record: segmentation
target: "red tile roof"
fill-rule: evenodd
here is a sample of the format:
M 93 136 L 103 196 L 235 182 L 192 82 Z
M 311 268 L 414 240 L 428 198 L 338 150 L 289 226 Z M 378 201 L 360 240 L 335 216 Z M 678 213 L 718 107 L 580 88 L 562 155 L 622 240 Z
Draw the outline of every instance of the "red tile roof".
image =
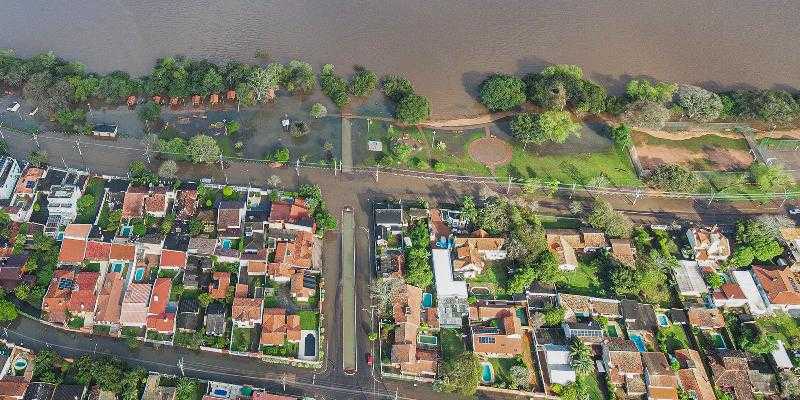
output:
M 169 268 L 170 267 L 185 268 L 187 264 L 187 255 L 184 251 L 166 250 L 166 249 L 162 251 L 160 261 L 160 266 Z
M 117 244 L 115 243 L 111 245 L 110 258 L 111 260 L 128 261 L 133 261 L 135 257 L 135 251 L 136 249 L 134 245 L 126 244 Z
M 73 263 L 71 264 L 81 263 L 84 259 L 87 243 L 85 240 L 69 239 L 64 239 L 61 246 L 58 260 L 62 263 Z
M 152 213 L 161 213 L 165 212 L 167 207 L 166 192 L 165 188 L 158 188 L 151 194 L 146 197 L 144 201 L 145 211 Z
M 171 333 L 174 331 L 175 321 L 175 314 L 169 313 L 163 313 L 158 315 L 148 315 L 146 322 L 147 329 L 156 331 L 160 333 Z
M 159 278 L 154 281 L 148 313 L 152 315 L 158 315 L 163 314 L 166 310 L 167 304 L 169 301 L 170 293 L 172 285 L 172 280 L 169 278 Z
M 100 274 L 95 272 L 79 272 L 75 278 L 75 285 L 71 293 L 67 308 L 71 313 L 94 312 L 98 300 L 95 291 Z
M 147 197 L 147 189 L 142 187 L 130 187 L 126 192 L 124 196 L 122 218 L 132 218 L 141 217 L 143 214 L 145 198 Z
M 60 323 L 66 322 L 66 317 L 65 312 L 72 285 L 68 284 L 68 280 L 74 280 L 75 276 L 74 272 L 67 270 L 55 270 L 47 291 L 43 299 L 42 311 L 46 313 L 46 319 L 51 322 Z
M 770 303 L 784 305 L 800 305 L 800 276 L 793 272 L 789 268 L 757 266 L 753 266 L 752 272 L 756 280 L 767 295 Z
M 287 315 L 286 309 L 278 308 L 266 308 L 263 313 L 260 343 L 263 346 L 283 345 L 285 340 L 296 342 L 300 340 L 300 323 L 298 315 Z
M 178 195 L 178 205 L 180 208 L 177 213 L 177 218 L 184 220 L 188 219 L 192 217 L 196 214 L 197 208 L 197 190 L 181 190 Z
M 44 176 L 45 170 L 40 168 L 32 167 L 28 167 L 23 173 L 19 179 L 15 188 L 15 193 L 22 194 L 33 194 L 33 187 L 35 187 L 35 182 Z
M 106 275 L 98 300 L 98 304 L 95 321 L 101 323 L 114 324 L 119 322 L 120 318 L 122 294 L 124 287 L 124 281 L 120 272 L 109 272 Z
M 111 249 L 112 245 L 109 243 L 97 241 L 88 241 L 85 254 L 85 259 L 91 261 L 108 261 L 110 257 Z
M 247 275 L 262 275 L 266 274 L 267 270 L 267 263 L 263 261 L 249 261 L 247 265 Z
M 226 272 L 213 272 L 212 277 L 212 283 L 209 288 L 209 293 L 213 299 L 224 299 L 226 296 L 228 288 L 230 285 L 230 273 Z
M 243 322 L 246 323 L 252 322 L 261 323 L 261 318 L 262 307 L 263 299 L 247 298 L 234 298 L 232 306 L 232 313 L 231 317 L 233 321 Z
M 64 234 L 64 238 L 77 239 L 87 239 L 91 231 L 93 224 L 69 224 L 65 229 Z

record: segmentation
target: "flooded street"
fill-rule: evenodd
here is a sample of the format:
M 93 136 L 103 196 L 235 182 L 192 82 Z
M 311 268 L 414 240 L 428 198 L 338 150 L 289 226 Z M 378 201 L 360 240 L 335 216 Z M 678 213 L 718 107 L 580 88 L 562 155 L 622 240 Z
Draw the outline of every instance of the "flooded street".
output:
M 470 116 L 483 110 L 473 101 L 474 90 L 487 73 L 498 71 L 514 73 L 534 71 L 549 63 L 580 63 L 589 77 L 618 90 L 631 75 L 698 83 L 714 88 L 737 86 L 782 87 L 800 85 L 800 2 L 770 0 L 637 2 L 629 0 L 588 2 L 570 1 L 499 1 L 455 0 L 432 2 L 422 0 L 361 2 L 352 0 L 310 1 L 243 0 L 224 2 L 202 0 L 166 2 L 158 1 L 34 0 L 22 2 L 4 2 L 0 22 L 0 47 L 16 48 L 21 56 L 51 49 L 64 58 L 79 60 L 95 71 L 122 69 L 138 75 L 148 71 L 157 57 L 179 54 L 221 62 L 230 59 L 254 62 L 256 50 L 266 51 L 273 60 L 304 59 L 316 66 L 333 62 L 340 73 L 349 73 L 351 65 L 364 65 L 380 74 L 397 73 L 410 77 L 418 91 L 432 98 L 434 118 Z

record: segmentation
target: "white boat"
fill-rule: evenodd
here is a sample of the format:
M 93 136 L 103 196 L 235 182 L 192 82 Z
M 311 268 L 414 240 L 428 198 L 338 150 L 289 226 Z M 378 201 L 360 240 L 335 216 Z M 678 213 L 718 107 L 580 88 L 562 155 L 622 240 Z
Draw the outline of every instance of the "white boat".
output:
M 12 112 L 17 112 L 21 106 L 20 103 L 16 102 L 7 107 L 6 110 Z
M 39 108 L 37 106 L 35 109 L 28 113 L 29 116 L 33 116 L 38 112 Z

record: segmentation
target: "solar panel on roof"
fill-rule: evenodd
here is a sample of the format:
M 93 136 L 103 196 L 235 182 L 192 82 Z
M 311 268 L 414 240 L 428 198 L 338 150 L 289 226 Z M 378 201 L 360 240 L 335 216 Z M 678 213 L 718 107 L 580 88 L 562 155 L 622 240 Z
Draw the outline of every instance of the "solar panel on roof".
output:
M 26 188 L 32 189 L 34 186 L 36 182 L 34 181 L 29 181 L 27 182 L 26 183 Z
M 74 282 L 72 279 L 65 278 L 62 278 L 59 282 L 58 286 L 60 290 L 64 290 L 73 288 Z

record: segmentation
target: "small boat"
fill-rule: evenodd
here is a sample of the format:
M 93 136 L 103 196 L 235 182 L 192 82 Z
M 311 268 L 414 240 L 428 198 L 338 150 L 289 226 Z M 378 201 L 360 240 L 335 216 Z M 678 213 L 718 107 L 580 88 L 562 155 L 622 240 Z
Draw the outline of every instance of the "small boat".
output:
M 36 108 L 27 114 L 30 116 L 35 116 L 39 109 L 37 106 Z

